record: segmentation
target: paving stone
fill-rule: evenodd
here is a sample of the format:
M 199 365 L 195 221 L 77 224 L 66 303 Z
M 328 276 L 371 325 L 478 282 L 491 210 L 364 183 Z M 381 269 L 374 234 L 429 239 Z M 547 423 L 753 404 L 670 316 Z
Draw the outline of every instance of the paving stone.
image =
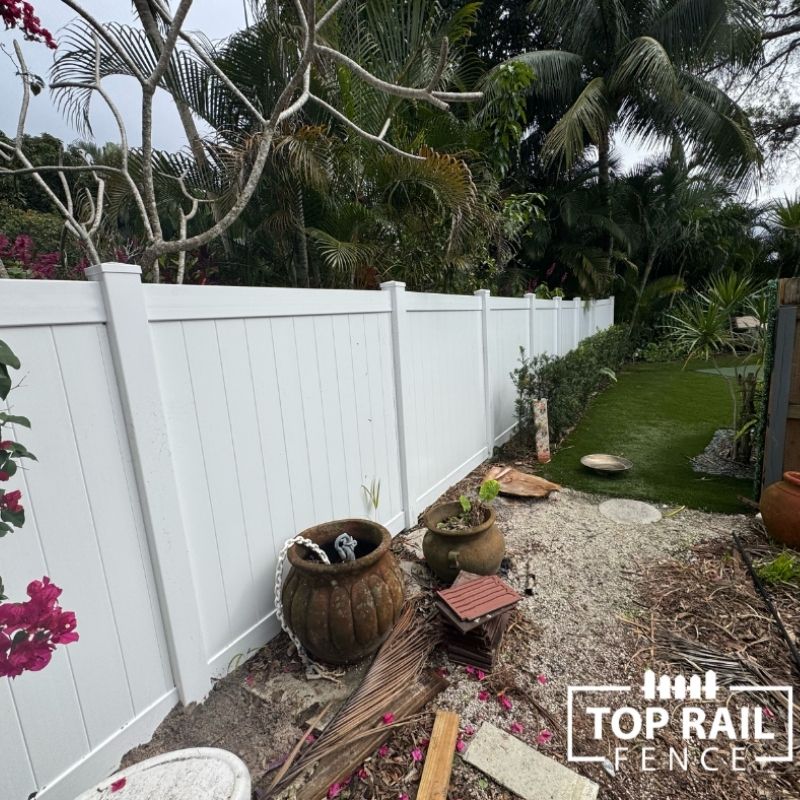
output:
M 651 524 L 659 521 L 663 518 L 661 512 L 652 505 L 639 501 L 627 499 L 612 499 L 599 504 L 599 512 L 605 517 L 619 523 L 628 524 Z
M 217 748 L 195 748 L 175 751 L 141 762 L 118 772 L 81 796 L 77 800 L 186 800 L 249 800 L 251 793 L 250 775 L 244 763 L 232 753 Z
M 464 755 L 464 760 L 525 800 L 597 800 L 599 786 L 552 759 L 543 755 L 515 737 L 489 723 L 483 723 Z

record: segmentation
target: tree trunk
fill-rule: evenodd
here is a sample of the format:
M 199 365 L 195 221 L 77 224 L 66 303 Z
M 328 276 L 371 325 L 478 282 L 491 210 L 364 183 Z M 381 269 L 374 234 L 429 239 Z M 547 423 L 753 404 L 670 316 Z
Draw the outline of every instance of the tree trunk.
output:
M 647 257 L 647 261 L 644 266 L 644 271 L 642 274 L 642 279 L 639 284 L 639 288 L 636 294 L 636 301 L 633 306 L 633 312 L 631 315 L 631 331 L 636 326 L 636 322 L 639 315 L 639 309 L 642 304 L 642 298 L 644 291 L 647 287 L 647 283 L 650 279 L 650 274 L 653 270 L 653 264 L 656 259 L 656 253 L 650 253 Z
M 598 184 L 601 195 L 601 199 L 607 218 L 612 221 L 611 196 L 610 157 L 611 142 L 610 131 L 606 130 L 598 143 Z M 610 269 L 612 262 L 614 247 L 614 239 L 612 234 L 608 231 L 606 245 L 606 253 Z M 602 293 L 606 287 L 597 286 L 598 290 Z
M 298 186 L 295 189 L 296 236 L 298 251 L 299 268 L 297 270 L 297 281 L 299 285 L 307 288 L 309 285 L 309 263 L 307 242 L 307 238 L 305 232 L 305 225 L 304 206 L 302 188 Z M 318 276 L 315 276 L 317 279 L 318 286 Z
M 0 258 L 0 278 L 4 278 L 6 279 L 11 278 L 3 262 L 2 258 Z

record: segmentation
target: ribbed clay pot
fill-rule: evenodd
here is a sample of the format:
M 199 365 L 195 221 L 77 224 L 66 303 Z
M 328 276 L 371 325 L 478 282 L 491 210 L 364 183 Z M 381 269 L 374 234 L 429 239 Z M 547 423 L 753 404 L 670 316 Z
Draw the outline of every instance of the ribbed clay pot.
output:
M 770 536 L 780 542 L 796 549 L 800 549 L 800 472 L 794 471 L 784 472 L 783 480 L 773 483 L 763 491 L 760 502 L 760 507 L 764 524 Z
M 291 567 L 282 588 L 282 601 L 285 620 L 307 650 L 315 659 L 334 664 L 353 663 L 374 652 L 387 637 L 399 616 L 404 598 L 404 586 L 400 570 L 390 550 L 391 536 L 383 526 L 365 519 L 343 519 L 308 528 L 299 535 L 311 540 L 329 553 L 331 564 L 308 560 L 309 549 L 301 545 L 294 545 L 287 551 Z M 374 548 L 361 558 L 356 547 L 356 561 L 339 562 L 333 550 L 333 542 L 344 531 L 355 538 L 363 549 Z
M 437 527 L 439 523 L 463 511 L 459 502 L 452 502 L 435 505 L 423 515 L 423 523 L 427 530 L 423 540 L 423 553 L 430 568 L 441 581 L 451 584 L 461 570 L 481 575 L 491 575 L 497 573 L 505 553 L 504 539 L 496 524 L 495 513 L 491 508 L 487 508 L 488 514 L 484 522 L 476 527 L 460 530 L 442 530 Z

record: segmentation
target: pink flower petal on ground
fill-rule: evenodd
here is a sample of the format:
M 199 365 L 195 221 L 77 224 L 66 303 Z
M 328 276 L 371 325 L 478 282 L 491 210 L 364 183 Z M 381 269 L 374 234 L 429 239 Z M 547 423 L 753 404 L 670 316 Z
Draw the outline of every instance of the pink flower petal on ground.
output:
M 458 753 L 460 753 L 464 751 L 465 747 L 465 743 L 462 739 L 458 739 L 455 748 Z
M 770 708 L 765 706 L 762 710 L 765 717 L 769 719 L 771 719 L 775 717 L 774 713 Z
M 510 728 L 510 732 L 516 734 L 522 734 L 524 731 L 524 726 L 518 722 L 514 722 Z
M 553 735 L 552 732 L 547 729 L 542 729 L 536 737 L 536 742 L 541 745 L 546 744 L 551 740 Z
M 498 695 L 498 699 L 502 707 L 506 710 L 510 710 L 513 706 L 512 701 L 504 694 Z
M 311 743 L 315 742 L 317 738 L 315 734 L 311 732 L 309 733 L 308 733 L 306 737 L 306 742 Z
M 485 690 L 480 690 L 482 691 L 479 691 L 477 696 L 480 701 L 486 702 L 489 698 L 490 697 L 490 693 L 489 692 Z
M 382 718 L 384 724 L 388 725 L 393 723 L 395 718 L 393 713 L 389 712 L 389 713 L 384 714 Z
M 420 746 L 426 748 L 428 747 L 430 743 L 430 739 L 429 738 L 421 739 Z
M 341 793 L 342 787 L 341 783 L 335 782 L 328 788 L 327 795 L 328 798 L 335 798 Z
M 435 669 L 435 673 L 440 677 L 444 677 L 448 675 L 449 675 L 449 670 L 445 667 L 439 667 Z
M 470 724 L 468 724 L 464 727 L 463 731 L 464 735 L 469 737 L 473 736 L 475 732 L 475 728 Z
M 465 667 L 466 672 L 470 675 L 474 675 L 475 673 L 475 667 L 469 665 Z
M 404 793 L 400 793 L 398 797 L 398 800 L 409 800 L 409 799 L 408 795 Z
M 548 680 L 547 676 L 543 674 L 539 674 L 536 678 L 537 682 L 541 685 L 543 685 L 547 684 Z
M 246 684 L 249 686 L 253 686 L 253 685 L 255 681 L 254 677 L 252 674 L 248 674 L 245 679 Z
M 421 762 L 423 759 L 423 754 L 421 749 L 417 747 L 411 750 L 411 755 L 414 762 Z
M 110 790 L 113 794 L 118 791 L 125 787 L 127 781 L 125 777 L 123 777 L 111 783 Z
M 477 680 L 482 681 L 486 678 L 486 674 L 483 670 L 477 669 L 475 675 L 476 673 Z
M 362 766 L 357 773 L 358 778 L 362 780 L 362 781 L 366 781 L 369 777 L 369 773 L 366 768 Z
M 390 749 L 387 744 L 383 744 L 379 749 L 377 753 L 380 758 L 385 758 L 390 754 Z

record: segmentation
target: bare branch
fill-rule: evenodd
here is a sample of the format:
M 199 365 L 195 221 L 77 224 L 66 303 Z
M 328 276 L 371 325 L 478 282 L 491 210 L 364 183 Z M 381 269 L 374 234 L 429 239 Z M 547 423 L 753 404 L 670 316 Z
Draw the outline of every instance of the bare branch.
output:
M 422 161 L 426 160 L 424 157 L 404 151 L 398 148 L 386 141 L 382 138 L 388 128 L 386 123 L 380 135 L 371 134 L 360 127 L 346 116 L 325 101 L 313 94 L 309 94 L 309 99 L 316 103 L 330 114 L 359 135 L 368 140 L 379 144 L 388 150 L 398 155 L 412 159 Z

